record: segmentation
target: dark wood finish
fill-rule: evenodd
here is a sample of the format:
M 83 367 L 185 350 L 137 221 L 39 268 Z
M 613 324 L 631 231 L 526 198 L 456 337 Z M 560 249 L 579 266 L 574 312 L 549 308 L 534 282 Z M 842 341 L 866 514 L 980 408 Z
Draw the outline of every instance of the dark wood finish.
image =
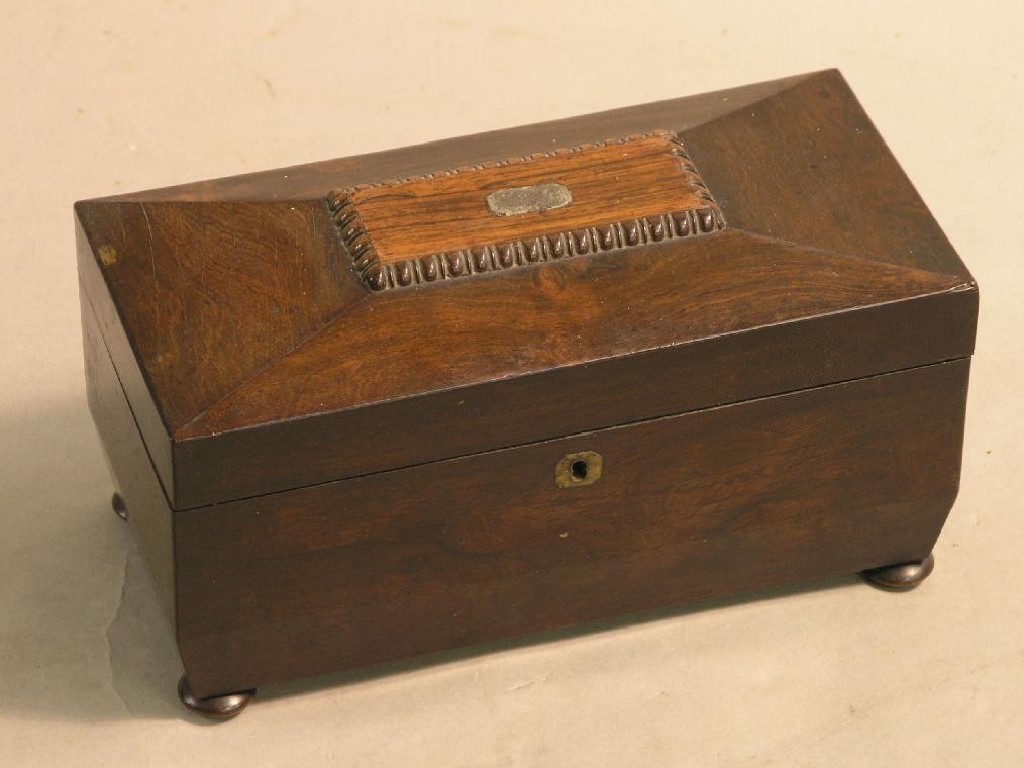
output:
M 730 333 L 704 341 L 550 370 L 543 375 L 524 375 L 467 389 L 440 390 L 427 397 L 396 399 L 372 408 L 357 408 L 218 433 L 215 437 L 187 439 L 174 444 L 180 482 L 176 500 L 182 509 L 251 495 L 252 490 L 275 491 L 457 456 L 748 399 L 769 392 L 785 392 L 913 366 L 923 360 L 963 356 L 973 348 L 977 301 L 976 290 L 941 292 L 909 301 L 887 303 L 796 322 L 763 326 L 755 332 Z M 475 321 L 457 330 L 454 318 L 440 337 L 459 340 L 442 346 L 435 363 L 472 364 L 471 346 L 482 356 L 525 364 L 573 349 L 574 325 L 569 317 L 561 324 L 554 299 L 546 303 L 542 317 L 552 321 L 547 333 L 540 317 L 536 323 L 537 338 L 548 340 L 521 356 L 495 344 L 517 332 L 505 324 L 492 328 Z M 365 376 L 387 386 L 386 373 L 394 371 L 383 351 L 377 361 L 358 370 L 338 362 L 337 379 Z M 664 321 L 684 324 L 698 317 L 666 295 Z M 609 339 L 624 342 L 626 334 L 644 326 L 621 317 L 617 329 L 609 312 Z M 267 398 L 300 397 L 282 380 L 265 390 Z M 218 408 L 209 417 L 225 425 Z M 794 265 L 793 273 L 809 277 Z M 340 388 L 330 394 L 345 396 Z
M 553 146 L 570 147 L 661 128 L 681 136 L 732 225 L 732 212 L 752 211 L 742 217 L 742 228 L 772 236 L 786 222 L 798 223 L 801 233 L 814 233 L 814 243 L 824 249 L 857 255 L 865 247 L 885 261 L 950 274 L 969 274 L 838 70 L 832 69 L 751 85 L 444 140 L 375 153 L 111 197 L 105 201 L 140 202 L 158 201 L 205 202 L 322 198 L 330 190 L 431 173 L 443 168 L 469 167 L 549 150 Z M 906 246 L 887 250 L 888 237 Z M 786 187 L 793 173 L 801 184 Z M 913 241 L 927 242 L 928 248 L 914 248 Z M 729 202 L 744 194 L 743 205 Z
M 265 367 L 268 362 L 294 348 L 336 315 L 358 292 L 324 201 L 284 201 L 250 204 L 123 203 L 79 208 L 93 254 L 131 347 L 156 398 L 164 423 L 175 429 Z M 96 281 L 94 270 L 85 270 L 91 286 Z
M 76 220 L 77 248 L 83 327 L 90 326 L 112 362 L 115 374 L 132 415 L 163 487 L 168 490 L 168 497 L 173 499 L 173 482 L 174 476 L 171 435 L 159 411 L 159 406 L 137 357 L 130 343 L 109 290 L 80 221 Z M 86 377 L 90 376 L 88 354 L 86 360 Z
M 206 718 L 214 720 L 223 721 L 230 719 L 238 715 L 249 703 L 256 692 L 254 689 L 200 698 L 195 695 L 186 676 L 182 676 L 179 681 L 178 688 L 178 696 L 184 706 L 190 711 Z
M 934 555 L 930 553 L 924 559 L 876 568 L 863 571 L 862 575 L 866 581 L 881 588 L 893 591 L 906 591 L 914 588 L 921 584 L 933 571 L 935 562 Z
M 957 491 L 968 363 L 954 362 L 590 433 L 584 435 L 176 513 L 175 540 L 178 575 L 179 644 L 186 672 L 200 695 L 480 643 L 703 599 L 826 577 L 922 558 L 930 552 Z M 591 486 L 558 488 L 553 471 L 563 456 L 593 450 L 603 457 L 602 476 Z
M 711 598 L 856 572 L 888 588 L 907 588 L 928 576 L 933 545 L 957 493 L 967 380 L 978 312 L 978 288 L 838 73 L 830 71 L 721 92 L 279 171 L 78 203 L 76 215 L 89 400 L 120 493 L 175 631 L 186 673 L 180 692 L 185 705 L 208 714 L 235 714 L 259 684 L 473 645 Z
M 690 154 L 732 227 L 817 249 L 943 274 L 969 277 L 968 272 L 839 72 L 832 71 L 806 78 L 782 93 L 724 114 L 682 134 Z
M 622 423 L 967 356 L 973 351 L 977 288 L 837 72 L 825 72 L 786 81 L 454 140 L 281 172 L 79 204 L 83 281 L 172 506 L 186 508 L 411 465 Z M 680 136 L 730 227 L 723 232 L 657 242 L 465 280 L 446 280 L 375 294 L 364 285 L 331 214 L 337 191 L 454 168 L 479 166 L 656 130 Z M 402 425 L 402 441 L 386 436 L 392 425 Z M 462 253 L 459 270 L 476 270 Z M 285 445 L 295 460 L 279 460 Z
M 713 231 L 725 225 L 722 216 L 676 135 L 665 130 L 615 139 L 469 168 L 448 169 L 416 178 L 381 182 L 332 193 L 329 198 L 336 224 L 362 278 L 374 290 L 415 285 L 641 245 Z M 503 216 L 496 215 L 488 201 L 490 193 L 530 188 L 554 181 L 567 197 L 558 206 Z
M 172 529 L 172 514 L 151 459 L 141 438 L 139 427 L 134 418 L 88 302 L 83 297 L 82 316 L 87 398 L 117 491 L 113 500 L 114 510 L 119 511 L 118 499 L 145 560 L 162 608 L 172 627 L 175 623 L 175 568 Z
M 473 296 L 461 301 L 442 298 L 462 288 L 456 284 L 439 291 L 405 291 L 353 308 L 350 319 L 364 318 L 380 331 L 353 334 L 337 324 L 227 398 L 182 432 L 174 447 L 178 468 L 177 504 L 183 507 L 390 469 L 632 421 L 889 371 L 969 354 L 973 347 L 977 294 L 930 275 L 864 265 L 854 259 L 821 256 L 770 241 L 750 244 L 743 234 L 726 233 L 692 242 L 684 255 L 639 254 L 613 270 L 595 257 L 475 282 Z M 401 396 L 414 377 L 434 382 L 435 392 L 411 399 Z M 503 370 L 502 379 L 469 388 L 459 385 L 484 370 Z M 701 342 L 660 346 L 662 338 L 689 333 Z M 899 300 L 908 280 L 918 280 L 919 299 Z M 648 300 L 637 303 L 634 292 L 641 275 Z M 598 361 L 579 360 L 581 350 L 601 350 Z M 431 318 L 423 330 L 409 323 L 422 312 Z M 807 316 L 802 322 L 775 322 L 789 312 Z M 264 423 L 269 408 L 288 418 Z M 300 416 L 315 408 L 326 412 L 312 419 Z M 865 310 L 833 311 L 838 304 Z M 620 279 L 624 272 L 637 275 L 638 281 Z M 282 448 L 292 459 L 280 462 Z

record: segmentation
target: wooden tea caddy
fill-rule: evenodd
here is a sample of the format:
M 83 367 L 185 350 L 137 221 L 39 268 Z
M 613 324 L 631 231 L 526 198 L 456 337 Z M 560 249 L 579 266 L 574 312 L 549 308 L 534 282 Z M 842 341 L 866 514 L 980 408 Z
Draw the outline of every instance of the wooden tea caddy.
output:
M 978 310 L 978 288 L 838 72 L 828 71 L 702 95 L 287 169 L 77 203 L 76 209 L 88 396 L 116 485 L 115 506 L 132 526 L 177 639 L 185 671 L 178 692 L 190 709 L 221 718 L 238 713 L 258 685 L 471 645 L 699 600 L 857 572 L 883 587 L 912 587 L 928 575 L 934 543 L 957 493 L 967 384 Z

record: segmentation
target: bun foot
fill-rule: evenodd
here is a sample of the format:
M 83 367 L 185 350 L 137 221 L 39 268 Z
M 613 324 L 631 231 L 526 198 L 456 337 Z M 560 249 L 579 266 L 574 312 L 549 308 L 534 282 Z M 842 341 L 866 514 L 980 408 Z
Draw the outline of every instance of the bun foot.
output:
M 914 588 L 924 581 L 931 573 L 934 567 L 934 556 L 930 554 L 922 560 L 880 567 L 863 571 L 861 575 L 867 582 L 884 589 L 895 591 L 904 591 Z
M 202 698 L 195 697 L 186 678 L 183 674 L 178 685 L 178 694 L 181 701 L 188 710 L 205 717 L 216 720 L 228 720 L 239 714 L 248 704 L 257 691 L 253 689 Z
M 112 497 L 111 503 L 113 510 L 117 516 L 126 521 L 127 519 L 127 508 L 123 498 L 119 493 L 115 492 Z

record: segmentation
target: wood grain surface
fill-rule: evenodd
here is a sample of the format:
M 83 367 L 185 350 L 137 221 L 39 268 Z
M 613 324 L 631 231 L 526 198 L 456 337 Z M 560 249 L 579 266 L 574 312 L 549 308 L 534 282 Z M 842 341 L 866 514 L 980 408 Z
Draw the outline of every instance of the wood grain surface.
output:
M 382 262 L 390 262 L 469 247 L 594 226 L 702 206 L 703 201 L 684 173 L 667 132 L 574 148 L 559 148 L 549 154 L 506 163 L 391 184 L 371 185 L 351 192 L 352 202 L 364 222 Z M 485 197 L 494 190 L 535 185 L 550 180 L 568 187 L 574 199 L 568 207 L 501 218 L 489 212 Z
M 76 206 L 90 402 L 132 521 L 171 616 L 192 691 L 201 696 L 430 653 L 922 558 L 930 551 L 957 491 L 968 370 L 979 308 L 976 285 L 838 73 L 827 73 L 261 175 L 80 203 Z M 572 191 L 572 204 L 505 218 L 492 215 L 485 201 L 492 190 L 557 182 Z M 578 456 L 600 457 L 600 471 L 585 483 L 565 481 L 565 468 Z
M 578 147 L 560 147 L 548 152 L 470 168 L 449 169 L 406 180 L 381 182 L 332 193 L 331 201 L 336 223 L 358 272 L 372 289 L 402 287 L 630 247 L 713 231 L 725 225 L 720 213 L 676 135 L 664 130 L 647 134 L 608 140 Z M 489 194 L 553 183 L 564 189 L 570 200 L 556 208 L 498 217 L 488 205 Z
M 832 71 L 700 96 L 305 167 L 296 173 L 267 174 L 79 204 L 81 277 L 172 505 L 191 506 L 450 456 L 476 449 L 446 402 L 478 401 L 473 389 L 515 414 L 541 407 L 555 420 L 534 421 L 532 440 L 580 428 L 577 410 L 519 398 L 535 387 L 518 383 L 522 377 L 552 378 L 535 386 L 558 400 L 574 366 L 596 373 L 611 360 L 633 355 L 690 356 L 682 347 L 703 340 L 709 368 L 719 371 L 715 349 L 734 333 L 768 334 L 776 324 L 825 322 L 827 316 L 889 304 L 898 315 L 908 300 L 941 293 L 931 324 L 953 315 L 966 325 L 946 335 L 917 328 L 907 349 L 885 352 L 889 365 L 907 367 L 968 355 L 973 347 L 972 300 L 957 293 L 976 291 L 974 283 L 839 74 Z M 364 286 L 330 214 L 332 191 L 486 163 L 660 130 L 678 133 L 730 225 L 729 233 L 663 242 L 588 257 L 583 265 L 555 261 L 513 272 L 375 295 Z M 392 456 L 364 426 L 407 418 L 410 401 L 438 418 L 430 448 Z M 856 354 L 854 337 L 845 334 L 816 349 L 812 382 L 823 383 L 881 372 L 874 356 Z M 709 403 L 706 397 L 690 399 L 654 368 L 642 389 L 621 378 L 607 378 L 607 391 L 587 391 L 605 403 L 625 386 L 636 391 L 633 420 L 667 413 L 646 391 L 668 391 L 678 407 Z M 311 446 L 291 470 L 280 467 L 275 440 L 307 429 Z M 719 374 L 746 378 L 741 396 L 771 395 L 780 377 L 758 370 Z M 505 435 L 501 415 L 480 413 L 479 435 Z M 232 467 L 254 467 L 240 478 Z
M 226 203 L 196 205 L 173 202 L 79 206 L 79 216 L 121 325 L 150 387 L 163 395 L 157 399 L 165 424 L 173 430 L 318 331 L 361 292 L 346 276 L 349 270 L 324 201 L 284 202 L 249 205 Z M 92 290 L 92 269 L 86 269 L 90 295 L 103 295 L 98 285 Z
M 247 177 L 80 203 L 82 281 L 172 506 L 187 507 L 394 468 L 616 423 L 966 356 L 973 350 L 977 297 L 975 284 L 839 74 L 831 71 L 704 95 Z M 658 242 L 519 269 L 374 294 L 364 283 L 331 213 L 333 192 L 450 169 L 491 164 L 655 130 L 678 134 L 730 227 L 720 234 Z M 408 432 L 404 442 L 379 437 L 398 423 Z M 294 463 L 278 460 L 282 445 L 297 452 Z M 456 262 L 471 271 L 467 251 Z
M 923 557 L 930 551 L 957 491 L 968 363 L 963 360 L 546 442 L 210 507 L 175 513 L 179 642 L 187 674 L 197 694 L 205 695 L 506 638 L 718 596 L 855 572 L 864 568 Z M 594 450 L 603 456 L 602 478 L 590 486 L 558 488 L 552 471 L 564 455 Z
M 971 354 L 977 293 L 957 287 L 959 279 L 814 252 L 730 231 L 685 245 L 573 261 L 434 291 L 399 291 L 355 305 L 347 318 L 363 331 L 351 334 L 349 324 L 336 324 L 226 398 L 180 432 L 175 445 L 177 506 L 187 507 L 565 435 L 586 430 L 889 371 Z M 420 382 L 431 382 L 430 393 L 414 398 L 402 396 Z M 283 420 L 263 424 L 262 414 L 274 410 Z
M 113 363 L 104 344 L 98 323 L 88 299 L 83 294 L 81 310 L 83 334 L 87 400 L 102 443 L 116 491 L 127 509 L 127 524 L 131 526 L 165 616 L 173 630 L 176 621 L 175 568 L 172 527 L 173 523 L 172 513 L 158 475 L 148 455 L 137 423 L 129 406 Z

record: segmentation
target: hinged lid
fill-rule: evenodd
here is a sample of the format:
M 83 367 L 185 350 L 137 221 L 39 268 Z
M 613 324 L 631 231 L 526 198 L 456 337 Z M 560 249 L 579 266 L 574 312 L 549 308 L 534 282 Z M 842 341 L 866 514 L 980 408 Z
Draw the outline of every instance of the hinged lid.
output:
M 143 436 L 173 506 L 185 508 L 345 478 L 966 356 L 973 350 L 977 297 L 975 284 L 837 71 L 829 71 L 725 91 L 288 169 L 78 203 L 83 299 L 96 315 Z

